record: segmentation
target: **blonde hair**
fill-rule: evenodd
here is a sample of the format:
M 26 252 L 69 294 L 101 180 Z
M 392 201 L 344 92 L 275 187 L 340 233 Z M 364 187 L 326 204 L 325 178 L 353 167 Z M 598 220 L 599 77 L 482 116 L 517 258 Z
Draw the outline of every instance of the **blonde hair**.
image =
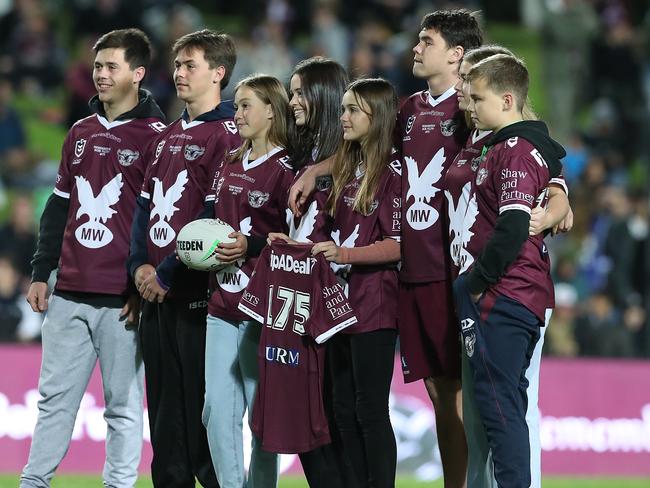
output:
M 353 209 L 364 215 L 369 215 L 372 210 L 372 204 L 382 175 L 390 162 L 393 136 L 398 105 L 398 99 L 394 88 L 387 80 L 376 78 L 355 80 L 346 87 L 354 96 L 360 108 L 369 117 L 370 123 L 367 136 L 361 141 L 344 141 L 336 153 L 332 172 L 333 178 L 333 187 L 327 203 L 327 208 L 330 215 L 335 216 L 336 204 L 342 193 L 345 186 L 355 177 L 357 166 L 362 161 L 365 165 L 365 172 L 355 198 Z M 369 107 L 367 112 L 363 107 Z
M 504 54 L 497 54 L 480 61 L 471 68 L 467 76 L 468 81 L 470 82 L 480 79 L 484 80 L 488 88 L 496 93 L 504 93 L 508 91 L 512 92 L 515 98 L 516 108 L 522 113 L 527 100 L 529 81 L 528 71 L 523 61 L 517 57 Z
M 265 74 L 256 74 L 247 77 L 238 82 L 235 88 L 235 93 L 242 87 L 249 87 L 261 101 L 265 104 L 271 105 L 273 117 L 271 125 L 267 135 L 267 141 L 277 147 L 286 148 L 288 143 L 287 128 L 289 116 L 289 103 L 287 94 L 285 89 L 281 82 L 276 78 Z M 251 140 L 244 140 L 242 144 L 230 157 L 230 163 L 241 159 L 251 146 Z

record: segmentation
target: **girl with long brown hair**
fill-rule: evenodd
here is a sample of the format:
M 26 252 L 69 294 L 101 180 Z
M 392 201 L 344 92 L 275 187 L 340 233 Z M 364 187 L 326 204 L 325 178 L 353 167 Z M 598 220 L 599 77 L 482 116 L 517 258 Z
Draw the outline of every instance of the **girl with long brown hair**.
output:
M 391 144 L 397 108 L 397 96 L 391 84 L 381 79 L 360 79 L 350 84 L 343 97 L 341 118 L 344 142 L 336 153 L 333 165 L 333 185 L 326 208 L 331 220 L 331 241 L 315 243 L 312 254 L 323 253 L 343 282 L 359 322 L 329 341 L 330 369 L 332 377 L 334 417 L 343 442 L 344 450 L 354 470 L 359 486 L 395 487 L 396 444 L 389 416 L 388 402 L 397 334 L 396 328 L 397 264 L 400 258 L 400 236 L 401 188 L 399 157 L 393 151 Z

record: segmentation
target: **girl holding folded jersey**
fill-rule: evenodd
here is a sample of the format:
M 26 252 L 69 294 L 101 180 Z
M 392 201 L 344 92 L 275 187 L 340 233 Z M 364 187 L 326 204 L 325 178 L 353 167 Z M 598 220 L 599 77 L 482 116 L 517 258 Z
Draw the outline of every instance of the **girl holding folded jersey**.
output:
M 255 437 L 247 482 L 244 473 L 242 422 L 245 410 L 252 411 L 258 380 L 257 355 L 261 326 L 238 309 L 238 304 L 256 263 L 256 258 L 247 255 L 247 236 L 265 237 L 269 232 L 287 232 L 285 213 L 287 191 L 293 180 L 294 174 L 288 166 L 287 145 L 287 125 L 289 110 L 287 94 L 279 80 L 265 75 L 255 75 L 240 81 L 235 90 L 235 122 L 243 141 L 242 146 L 226 157 L 214 179 L 214 209 L 213 216 L 231 225 L 237 231 L 230 235 L 236 239 L 236 243 L 220 245 L 217 256 L 223 261 L 232 264 L 213 275 L 211 296 L 208 306 L 206 345 L 206 389 L 203 422 L 206 427 L 212 459 L 221 488 L 264 487 L 275 488 L 278 477 L 278 455 L 263 451 Z
M 388 402 L 397 334 L 396 326 L 397 270 L 396 265 L 400 258 L 401 179 L 399 173 L 399 158 L 393 153 L 391 144 L 397 108 L 397 96 L 391 84 L 381 79 L 362 79 L 349 84 L 342 101 L 343 143 L 335 155 L 332 174 L 333 184 L 326 207 L 331 220 L 331 240 L 314 244 L 313 254 L 323 253 L 346 285 L 349 299 L 360 322 L 329 340 L 330 370 L 332 375 L 334 415 L 346 454 L 354 470 L 358 486 L 395 487 L 396 443 L 389 416 Z

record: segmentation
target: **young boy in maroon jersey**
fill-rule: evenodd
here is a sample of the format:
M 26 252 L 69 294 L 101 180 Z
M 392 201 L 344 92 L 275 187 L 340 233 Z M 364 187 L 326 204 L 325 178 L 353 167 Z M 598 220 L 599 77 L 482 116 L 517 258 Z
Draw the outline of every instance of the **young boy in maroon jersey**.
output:
M 39 242 L 33 261 L 33 280 L 27 299 L 35 312 L 48 312 L 42 328 L 43 355 L 39 391 L 42 397 L 28 462 L 21 476 L 21 487 L 47 487 L 69 446 L 78 408 L 93 369 L 99 358 L 106 401 L 105 418 L 108 424 L 104 485 L 115 487 L 132 487 L 136 481 L 142 443 L 143 395 L 143 369 L 136 328 L 139 299 L 123 267 L 129 251 L 129 238 L 137 194 L 142 183 L 151 148 L 150 142 L 164 127 L 164 116 L 148 92 L 140 89 L 151 55 L 151 46 L 145 34 L 135 28 L 106 33 L 96 42 L 93 80 L 98 93 L 89 103 L 95 114 L 79 121 L 72 127 L 65 140 L 55 187 L 41 218 Z M 51 272 L 56 267 L 58 274 L 53 296 L 48 303 L 47 282 Z
M 529 236 L 530 216 L 534 207 L 546 200 L 548 183 L 562 172 L 560 160 L 565 154 L 563 148 L 550 138 L 544 122 L 524 120 L 523 111 L 528 91 L 528 73 L 522 62 L 514 57 L 498 53 L 472 66 L 468 74 L 470 100 L 468 109 L 476 128 L 494 132 L 486 146 L 472 182 L 470 201 L 474 201 L 476 217 L 473 225 L 464 226 L 462 240 L 464 251 L 474 262 L 461 269 L 461 275 L 453 284 L 464 344 L 472 372 L 474 393 L 492 453 L 497 485 L 511 487 L 529 487 L 531 483 L 530 437 L 526 420 L 528 380 L 526 376 L 552 294 L 549 258 L 541 235 Z
M 398 115 L 396 141 L 402 152 L 402 262 L 399 293 L 399 332 L 404 378 L 407 383 L 423 379 L 435 409 L 437 431 L 446 486 L 463 487 L 466 475 L 466 446 L 461 417 L 460 382 L 460 355 L 457 326 L 454 315 L 449 270 L 448 235 L 442 188 L 443 177 L 452 161 L 467 140 L 467 128 L 455 94 L 454 86 L 458 80 L 458 66 L 465 51 L 480 46 L 482 35 L 476 19 L 466 10 L 434 11 L 423 18 L 417 45 L 413 48 L 414 56 L 413 75 L 427 81 L 428 89 L 414 94 L 402 106 Z
M 450 252 L 452 260 L 452 278 L 456 279 L 461 269 L 467 269 L 474 259 L 463 249 L 462 241 L 463 229 L 473 225 L 477 209 L 470 197 L 472 183 L 480 161 L 484 145 L 488 142 L 492 131 L 474 128 L 473 123 L 469 122 L 472 131 L 465 146 L 458 154 L 444 177 L 444 183 L 449 221 Z M 482 488 L 494 485 L 493 465 L 485 432 L 475 398 L 471 370 L 467 355 L 462 355 L 462 368 L 463 422 L 468 448 L 467 488 Z M 541 445 L 533 441 L 539 437 L 539 420 L 537 400 L 539 369 L 544 336 L 542 332 L 526 375 L 529 380 L 527 420 L 531 438 L 531 488 L 539 488 L 541 475 Z M 550 180 L 548 202 L 545 208 L 537 207 L 532 210 L 529 234 L 534 235 L 555 227 L 562 232 L 568 231 L 571 225 L 566 216 L 569 205 L 564 180 Z M 496 54 L 514 55 L 509 49 L 496 45 L 485 45 L 465 53 L 459 69 L 459 80 L 456 87 L 460 110 L 465 111 L 466 119 L 470 117 L 467 108 L 470 99 L 468 82 L 464 82 L 470 69 L 478 62 Z M 536 120 L 536 115 L 526 104 L 521 112 L 525 120 Z
M 176 235 L 184 225 L 202 215 L 206 197 L 214 199 L 211 189 L 219 163 L 225 153 L 239 145 L 240 140 L 233 120 L 234 110 L 231 101 L 221 101 L 221 89 L 227 85 L 236 61 L 235 45 L 229 35 L 203 30 L 180 37 L 174 45 L 174 80 L 179 98 L 186 103 L 180 118 L 170 125 L 157 140 L 156 150 L 145 177 L 132 231 L 131 250 L 128 266 L 140 293 L 145 300 L 140 327 L 143 355 L 146 367 L 146 383 L 152 446 L 153 450 L 152 477 L 155 486 L 193 486 L 195 476 L 205 488 L 218 486 L 201 417 L 204 403 L 205 383 L 204 379 L 205 329 L 208 294 L 207 273 L 187 269 L 177 260 L 174 252 Z

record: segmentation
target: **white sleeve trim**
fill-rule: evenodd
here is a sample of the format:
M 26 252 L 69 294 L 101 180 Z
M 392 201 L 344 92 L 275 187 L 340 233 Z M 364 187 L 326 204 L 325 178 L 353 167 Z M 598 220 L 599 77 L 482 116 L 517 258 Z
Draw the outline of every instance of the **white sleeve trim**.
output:
M 318 344 L 321 344 L 326 341 L 338 332 L 358 322 L 356 316 L 354 316 L 338 324 L 331 328 L 327 331 L 321 334 L 315 339 Z
M 265 321 L 263 317 L 252 310 L 241 303 L 238 304 L 238 309 L 251 317 L 262 324 L 264 324 Z
M 569 192 L 568 187 L 565 180 L 562 178 L 554 178 L 550 179 L 549 184 L 554 184 L 561 187 L 567 196 L 568 196 Z
M 521 204 L 512 204 L 510 205 L 506 205 L 502 207 L 500 207 L 499 212 L 500 215 L 506 211 L 513 210 L 518 210 L 526 212 L 527 214 L 531 214 L 531 209 L 525 205 Z
M 206 195 L 205 200 L 205 202 L 214 201 L 216 200 L 216 195 L 214 194 L 209 194 L 211 195 Z
M 63 198 L 68 199 L 70 198 L 70 193 L 64 192 L 55 188 L 53 190 L 54 195 L 55 194 Z
M 141 190 L 140 196 L 149 200 L 150 200 L 150 194 L 148 192 L 142 191 Z

